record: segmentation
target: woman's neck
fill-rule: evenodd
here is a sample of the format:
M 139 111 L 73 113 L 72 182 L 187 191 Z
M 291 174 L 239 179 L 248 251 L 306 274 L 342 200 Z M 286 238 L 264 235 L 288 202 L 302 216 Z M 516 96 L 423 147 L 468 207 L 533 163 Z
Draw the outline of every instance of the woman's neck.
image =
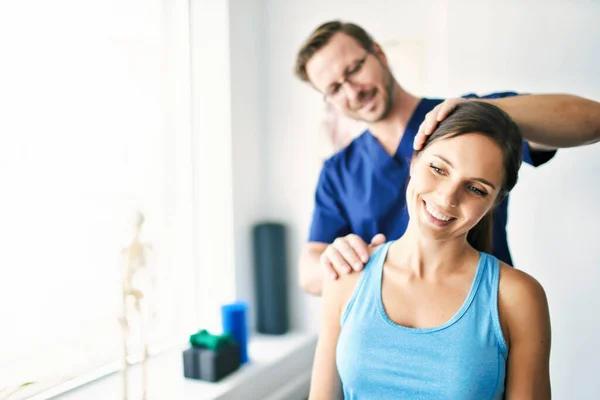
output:
M 386 262 L 393 266 L 409 272 L 417 278 L 426 278 L 454 272 L 469 264 L 466 259 L 478 257 L 478 252 L 469 245 L 466 239 L 466 235 L 456 238 L 445 240 L 436 240 L 423 236 L 414 223 L 410 222 L 404 235 L 390 246 Z

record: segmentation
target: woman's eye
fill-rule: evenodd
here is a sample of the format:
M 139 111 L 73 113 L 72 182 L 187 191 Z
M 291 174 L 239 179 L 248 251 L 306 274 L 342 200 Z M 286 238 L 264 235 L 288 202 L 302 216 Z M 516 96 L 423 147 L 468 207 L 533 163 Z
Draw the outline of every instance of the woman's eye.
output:
M 437 173 L 442 175 L 444 172 L 443 170 L 430 163 L 430 168 Z
M 475 187 L 471 186 L 469 186 L 469 190 L 475 194 L 479 196 L 483 197 L 487 196 L 487 193 Z

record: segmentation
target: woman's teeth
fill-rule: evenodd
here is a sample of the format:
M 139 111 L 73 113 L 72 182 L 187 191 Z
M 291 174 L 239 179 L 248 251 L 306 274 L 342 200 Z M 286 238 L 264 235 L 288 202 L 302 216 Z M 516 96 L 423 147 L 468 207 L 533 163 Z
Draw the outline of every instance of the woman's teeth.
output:
M 447 222 L 448 221 L 452 218 L 443 214 L 426 203 L 426 208 L 429 213 L 437 219 L 443 221 Z

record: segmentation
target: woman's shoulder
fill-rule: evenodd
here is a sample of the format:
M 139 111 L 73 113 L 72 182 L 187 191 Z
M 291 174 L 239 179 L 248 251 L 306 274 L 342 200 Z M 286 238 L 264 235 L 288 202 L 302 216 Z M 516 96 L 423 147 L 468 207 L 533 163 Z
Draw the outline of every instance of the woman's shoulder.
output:
M 334 304 L 339 311 L 340 315 L 342 314 L 354 292 L 363 273 L 364 269 L 358 272 L 354 271 L 346 274 L 342 273 L 338 278 L 334 280 L 329 278 L 325 278 L 326 280 L 324 284 L 323 295 L 330 304 Z
M 533 323 L 538 320 L 547 318 L 548 312 L 548 304 L 546 294 L 544 288 L 534 277 L 523 271 L 514 268 L 500 261 L 500 276 L 498 290 L 498 306 L 501 322 L 505 336 L 511 336 L 511 332 L 516 331 L 523 333 L 522 330 L 527 328 L 528 324 Z
M 500 273 L 499 284 L 499 295 L 503 297 L 507 297 L 508 302 L 519 301 L 534 300 L 541 296 L 545 297 L 544 290 L 541 284 L 534 277 L 523 271 L 515 268 L 499 260 Z
M 338 278 L 334 280 L 327 277 L 324 285 L 323 296 L 327 297 L 329 304 L 335 304 L 339 310 L 341 316 L 357 288 L 363 275 L 368 273 L 374 268 L 374 264 L 381 261 L 378 258 L 378 254 L 385 249 L 385 244 L 379 246 L 371 252 L 370 259 L 365 265 L 362 270 L 339 274 Z

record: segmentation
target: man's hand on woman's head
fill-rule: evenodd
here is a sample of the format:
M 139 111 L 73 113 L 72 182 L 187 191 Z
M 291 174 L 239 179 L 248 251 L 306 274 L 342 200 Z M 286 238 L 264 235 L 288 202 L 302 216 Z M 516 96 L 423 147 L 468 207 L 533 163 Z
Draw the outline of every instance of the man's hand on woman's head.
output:
M 337 279 L 340 274 L 347 273 L 354 271 L 360 271 L 368 261 L 371 254 L 379 245 L 385 243 L 386 239 L 383 234 L 378 234 L 373 237 L 369 245 L 357 235 L 350 234 L 343 237 L 338 238 L 325 249 L 320 258 L 321 265 L 323 266 L 326 274 L 332 279 Z
M 428 136 L 432 134 L 440 122 L 444 120 L 454 109 L 459 104 L 470 100 L 462 98 L 451 98 L 453 99 L 448 99 L 439 104 L 428 113 L 426 115 L 424 120 L 421 124 L 413 142 L 413 148 L 416 150 L 420 150 L 426 141 Z

